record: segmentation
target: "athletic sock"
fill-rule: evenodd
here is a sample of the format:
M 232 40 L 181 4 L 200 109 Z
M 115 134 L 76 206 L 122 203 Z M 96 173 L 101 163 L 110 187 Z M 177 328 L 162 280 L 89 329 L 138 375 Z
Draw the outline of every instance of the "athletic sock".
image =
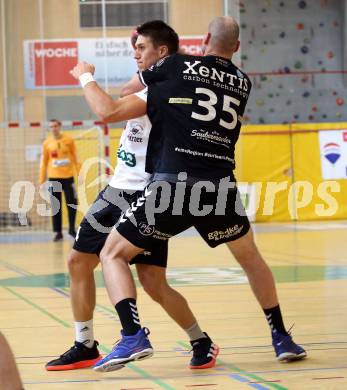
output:
M 272 333 L 274 333 L 278 332 L 282 334 L 287 334 L 287 332 L 284 325 L 280 307 L 279 305 L 269 309 L 263 309 L 264 312 L 269 325 Z
M 190 339 L 190 341 L 193 341 L 202 338 L 207 338 L 207 337 L 202 331 L 200 327 L 197 322 L 187 329 L 184 329 Z
M 136 300 L 132 298 L 126 298 L 116 304 L 115 308 L 118 314 L 123 330 L 123 334 L 126 336 L 135 335 L 141 328 L 136 302 Z
M 93 347 L 94 343 L 93 321 L 93 319 L 90 319 L 92 320 L 81 322 L 75 322 L 75 335 L 76 341 L 81 343 L 85 345 L 86 347 L 91 348 Z

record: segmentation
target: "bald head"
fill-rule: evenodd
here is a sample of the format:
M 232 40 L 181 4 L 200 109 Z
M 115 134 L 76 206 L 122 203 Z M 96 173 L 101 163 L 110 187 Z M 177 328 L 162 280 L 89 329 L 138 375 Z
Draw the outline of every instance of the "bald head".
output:
M 238 24 L 234 18 L 225 16 L 220 16 L 222 17 L 217 17 L 211 21 L 208 28 L 208 32 L 210 35 L 209 45 L 211 50 L 228 54 L 232 55 L 238 48 L 239 32 L 239 28 Z

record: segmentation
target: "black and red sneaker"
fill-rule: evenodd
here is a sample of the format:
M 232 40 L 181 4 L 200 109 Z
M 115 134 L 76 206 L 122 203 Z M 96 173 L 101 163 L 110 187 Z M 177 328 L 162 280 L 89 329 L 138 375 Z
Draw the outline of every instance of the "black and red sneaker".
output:
M 192 346 L 193 356 L 190 362 L 190 369 L 203 369 L 215 367 L 217 355 L 219 354 L 219 349 L 218 345 L 214 344 L 208 335 L 204 332 L 206 336 L 205 338 L 201 338 L 190 342 Z
M 51 361 L 46 364 L 45 368 L 49 371 L 55 371 L 72 370 L 84 368 L 91 367 L 102 358 L 97 348 L 98 342 L 94 340 L 94 344 L 92 348 L 88 348 L 82 343 L 75 341 L 74 347 L 72 347 L 58 358 Z

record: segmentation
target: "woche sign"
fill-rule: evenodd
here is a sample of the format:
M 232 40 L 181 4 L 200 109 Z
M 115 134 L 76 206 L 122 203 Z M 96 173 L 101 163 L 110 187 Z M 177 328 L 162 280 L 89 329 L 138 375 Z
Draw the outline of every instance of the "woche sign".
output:
M 121 85 L 128 81 L 138 69 L 134 60 L 134 52 L 129 38 L 108 38 L 106 39 L 84 39 L 50 40 L 27 40 L 23 42 L 24 56 L 24 63 L 25 85 L 26 89 L 34 89 L 47 88 L 51 89 L 72 88 L 78 86 L 78 82 L 68 72 L 80 61 L 85 61 L 93 64 L 96 68 L 95 79 L 99 84 L 104 85 L 106 79 L 110 87 L 116 87 Z M 201 54 L 201 37 L 190 36 L 185 38 L 185 36 L 180 39 L 181 46 L 190 54 L 197 55 Z

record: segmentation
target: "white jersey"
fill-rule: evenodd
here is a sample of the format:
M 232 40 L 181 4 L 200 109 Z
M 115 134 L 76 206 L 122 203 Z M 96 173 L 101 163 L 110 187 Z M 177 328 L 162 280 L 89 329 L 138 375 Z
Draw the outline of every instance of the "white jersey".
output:
M 109 184 L 112 187 L 120 189 L 139 190 L 143 190 L 148 183 L 151 175 L 146 172 L 145 169 L 148 141 L 152 125 L 147 115 L 146 115 L 128 121 L 125 128 L 122 133 L 117 154 L 117 165 L 113 176 Z M 145 101 L 147 101 L 147 88 L 136 94 L 140 98 Z

